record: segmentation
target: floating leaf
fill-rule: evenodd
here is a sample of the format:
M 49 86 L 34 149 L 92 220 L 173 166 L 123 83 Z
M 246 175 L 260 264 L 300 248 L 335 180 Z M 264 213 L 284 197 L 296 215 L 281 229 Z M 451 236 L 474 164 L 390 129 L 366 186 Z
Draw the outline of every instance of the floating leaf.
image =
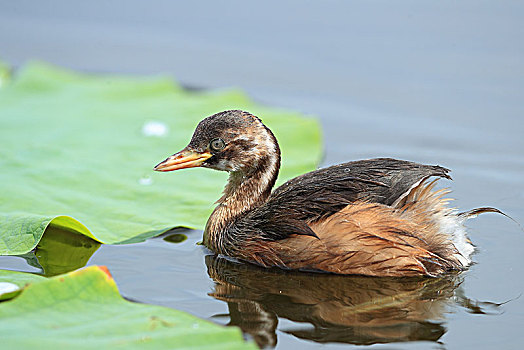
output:
M 17 295 L 21 290 L 21 288 L 14 284 L 9 282 L 0 282 L 0 300 L 10 299 L 11 298 Z
M 85 266 L 96 250 L 100 247 L 100 243 L 80 234 L 53 226 L 48 228 L 33 253 L 43 271 L 41 272 L 46 276 L 53 276 L 71 271 Z
M 37 282 L 45 280 L 45 278 L 34 274 L 5 270 L 0 270 L 0 284 L 5 283 L 13 285 L 18 287 L 17 289 L 10 292 L 6 289 L 0 288 L 0 300 L 10 299 L 14 297 L 19 294 L 24 287 L 28 284 L 33 282 Z M 4 287 L 8 287 L 5 284 Z
M 37 282 L 27 286 L 19 296 L 12 300 L 0 304 L 0 339 L 2 339 L 2 348 L 11 349 L 110 349 L 135 349 L 179 349 L 183 348 L 214 349 L 256 349 L 253 343 L 245 343 L 238 328 L 219 326 L 182 312 L 162 307 L 135 303 L 124 300 L 120 295 L 114 281 L 105 267 L 92 266 L 87 268 Z
M 245 109 L 261 117 L 274 131 L 282 146 L 283 164 L 280 181 L 313 169 L 320 158 L 320 135 L 317 122 L 313 119 L 306 119 L 297 114 L 263 107 L 250 101 L 243 93 L 236 91 L 210 92 L 187 92 L 164 78 L 139 78 L 78 74 L 39 63 L 30 63 L 17 73 L 0 91 L 0 164 L 0 254 L 22 254 L 35 248 L 48 224 L 74 230 L 103 243 L 133 243 L 149 238 L 177 225 L 202 229 L 226 180 L 226 174 L 203 169 L 194 169 L 168 174 L 153 173 L 152 168 L 158 161 L 187 145 L 197 123 L 204 117 L 226 109 Z

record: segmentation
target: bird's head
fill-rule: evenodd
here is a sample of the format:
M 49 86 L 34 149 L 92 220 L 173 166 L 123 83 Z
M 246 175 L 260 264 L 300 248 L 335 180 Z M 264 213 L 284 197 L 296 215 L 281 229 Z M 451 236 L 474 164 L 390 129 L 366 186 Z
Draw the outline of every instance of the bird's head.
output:
M 257 117 L 247 112 L 236 110 L 231 110 L 218 113 L 204 119 L 198 124 L 189 144 L 183 150 L 170 156 L 155 166 L 154 171 L 170 171 L 194 167 L 205 167 L 223 171 L 249 173 L 259 168 L 280 163 L 280 150 L 273 134 Z

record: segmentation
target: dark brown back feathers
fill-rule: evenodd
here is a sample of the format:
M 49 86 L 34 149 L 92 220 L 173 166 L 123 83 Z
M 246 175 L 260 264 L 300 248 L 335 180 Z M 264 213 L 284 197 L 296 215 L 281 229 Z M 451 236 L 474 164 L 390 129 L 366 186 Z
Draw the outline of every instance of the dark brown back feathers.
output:
M 438 166 L 424 165 L 407 161 L 384 158 L 373 159 L 350 162 L 321 169 L 299 176 L 285 183 L 273 192 L 266 203 L 254 209 L 236 222 L 235 226 L 242 230 L 246 229 L 259 231 L 260 238 L 266 240 L 277 240 L 286 238 L 293 234 L 316 236 L 308 224 L 328 217 L 340 211 L 349 204 L 356 202 L 367 202 L 383 204 L 390 206 L 407 194 L 411 189 L 424 180 L 433 176 L 449 178 L 448 169 Z M 250 227 L 244 227 L 242 220 Z

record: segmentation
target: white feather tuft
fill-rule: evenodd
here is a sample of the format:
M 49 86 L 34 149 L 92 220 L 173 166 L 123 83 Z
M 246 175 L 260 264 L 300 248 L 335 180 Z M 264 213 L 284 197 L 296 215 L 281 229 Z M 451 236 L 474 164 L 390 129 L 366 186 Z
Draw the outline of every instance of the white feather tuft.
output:
M 459 253 L 454 255 L 462 264 L 466 268 L 471 262 L 471 255 L 475 249 L 468 238 L 466 228 L 464 224 L 465 219 L 458 216 L 456 210 L 449 209 L 448 213 L 442 213 L 438 215 L 437 220 L 441 231 L 449 236 L 453 244 Z

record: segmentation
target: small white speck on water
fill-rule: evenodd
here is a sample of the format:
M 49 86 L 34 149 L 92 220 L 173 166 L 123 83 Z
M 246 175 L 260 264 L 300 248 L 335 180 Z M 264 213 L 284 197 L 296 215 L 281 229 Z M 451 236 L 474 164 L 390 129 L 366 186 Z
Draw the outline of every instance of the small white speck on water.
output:
M 164 137 L 168 134 L 169 130 L 168 126 L 164 123 L 160 121 L 147 121 L 142 127 L 142 133 L 144 136 L 151 137 Z
M 152 178 L 148 176 L 144 176 L 138 180 L 138 183 L 141 185 L 148 186 L 152 184 L 153 182 Z
M 0 294 L 10 293 L 16 291 L 20 289 L 18 286 L 12 283 L 6 282 L 0 282 Z

